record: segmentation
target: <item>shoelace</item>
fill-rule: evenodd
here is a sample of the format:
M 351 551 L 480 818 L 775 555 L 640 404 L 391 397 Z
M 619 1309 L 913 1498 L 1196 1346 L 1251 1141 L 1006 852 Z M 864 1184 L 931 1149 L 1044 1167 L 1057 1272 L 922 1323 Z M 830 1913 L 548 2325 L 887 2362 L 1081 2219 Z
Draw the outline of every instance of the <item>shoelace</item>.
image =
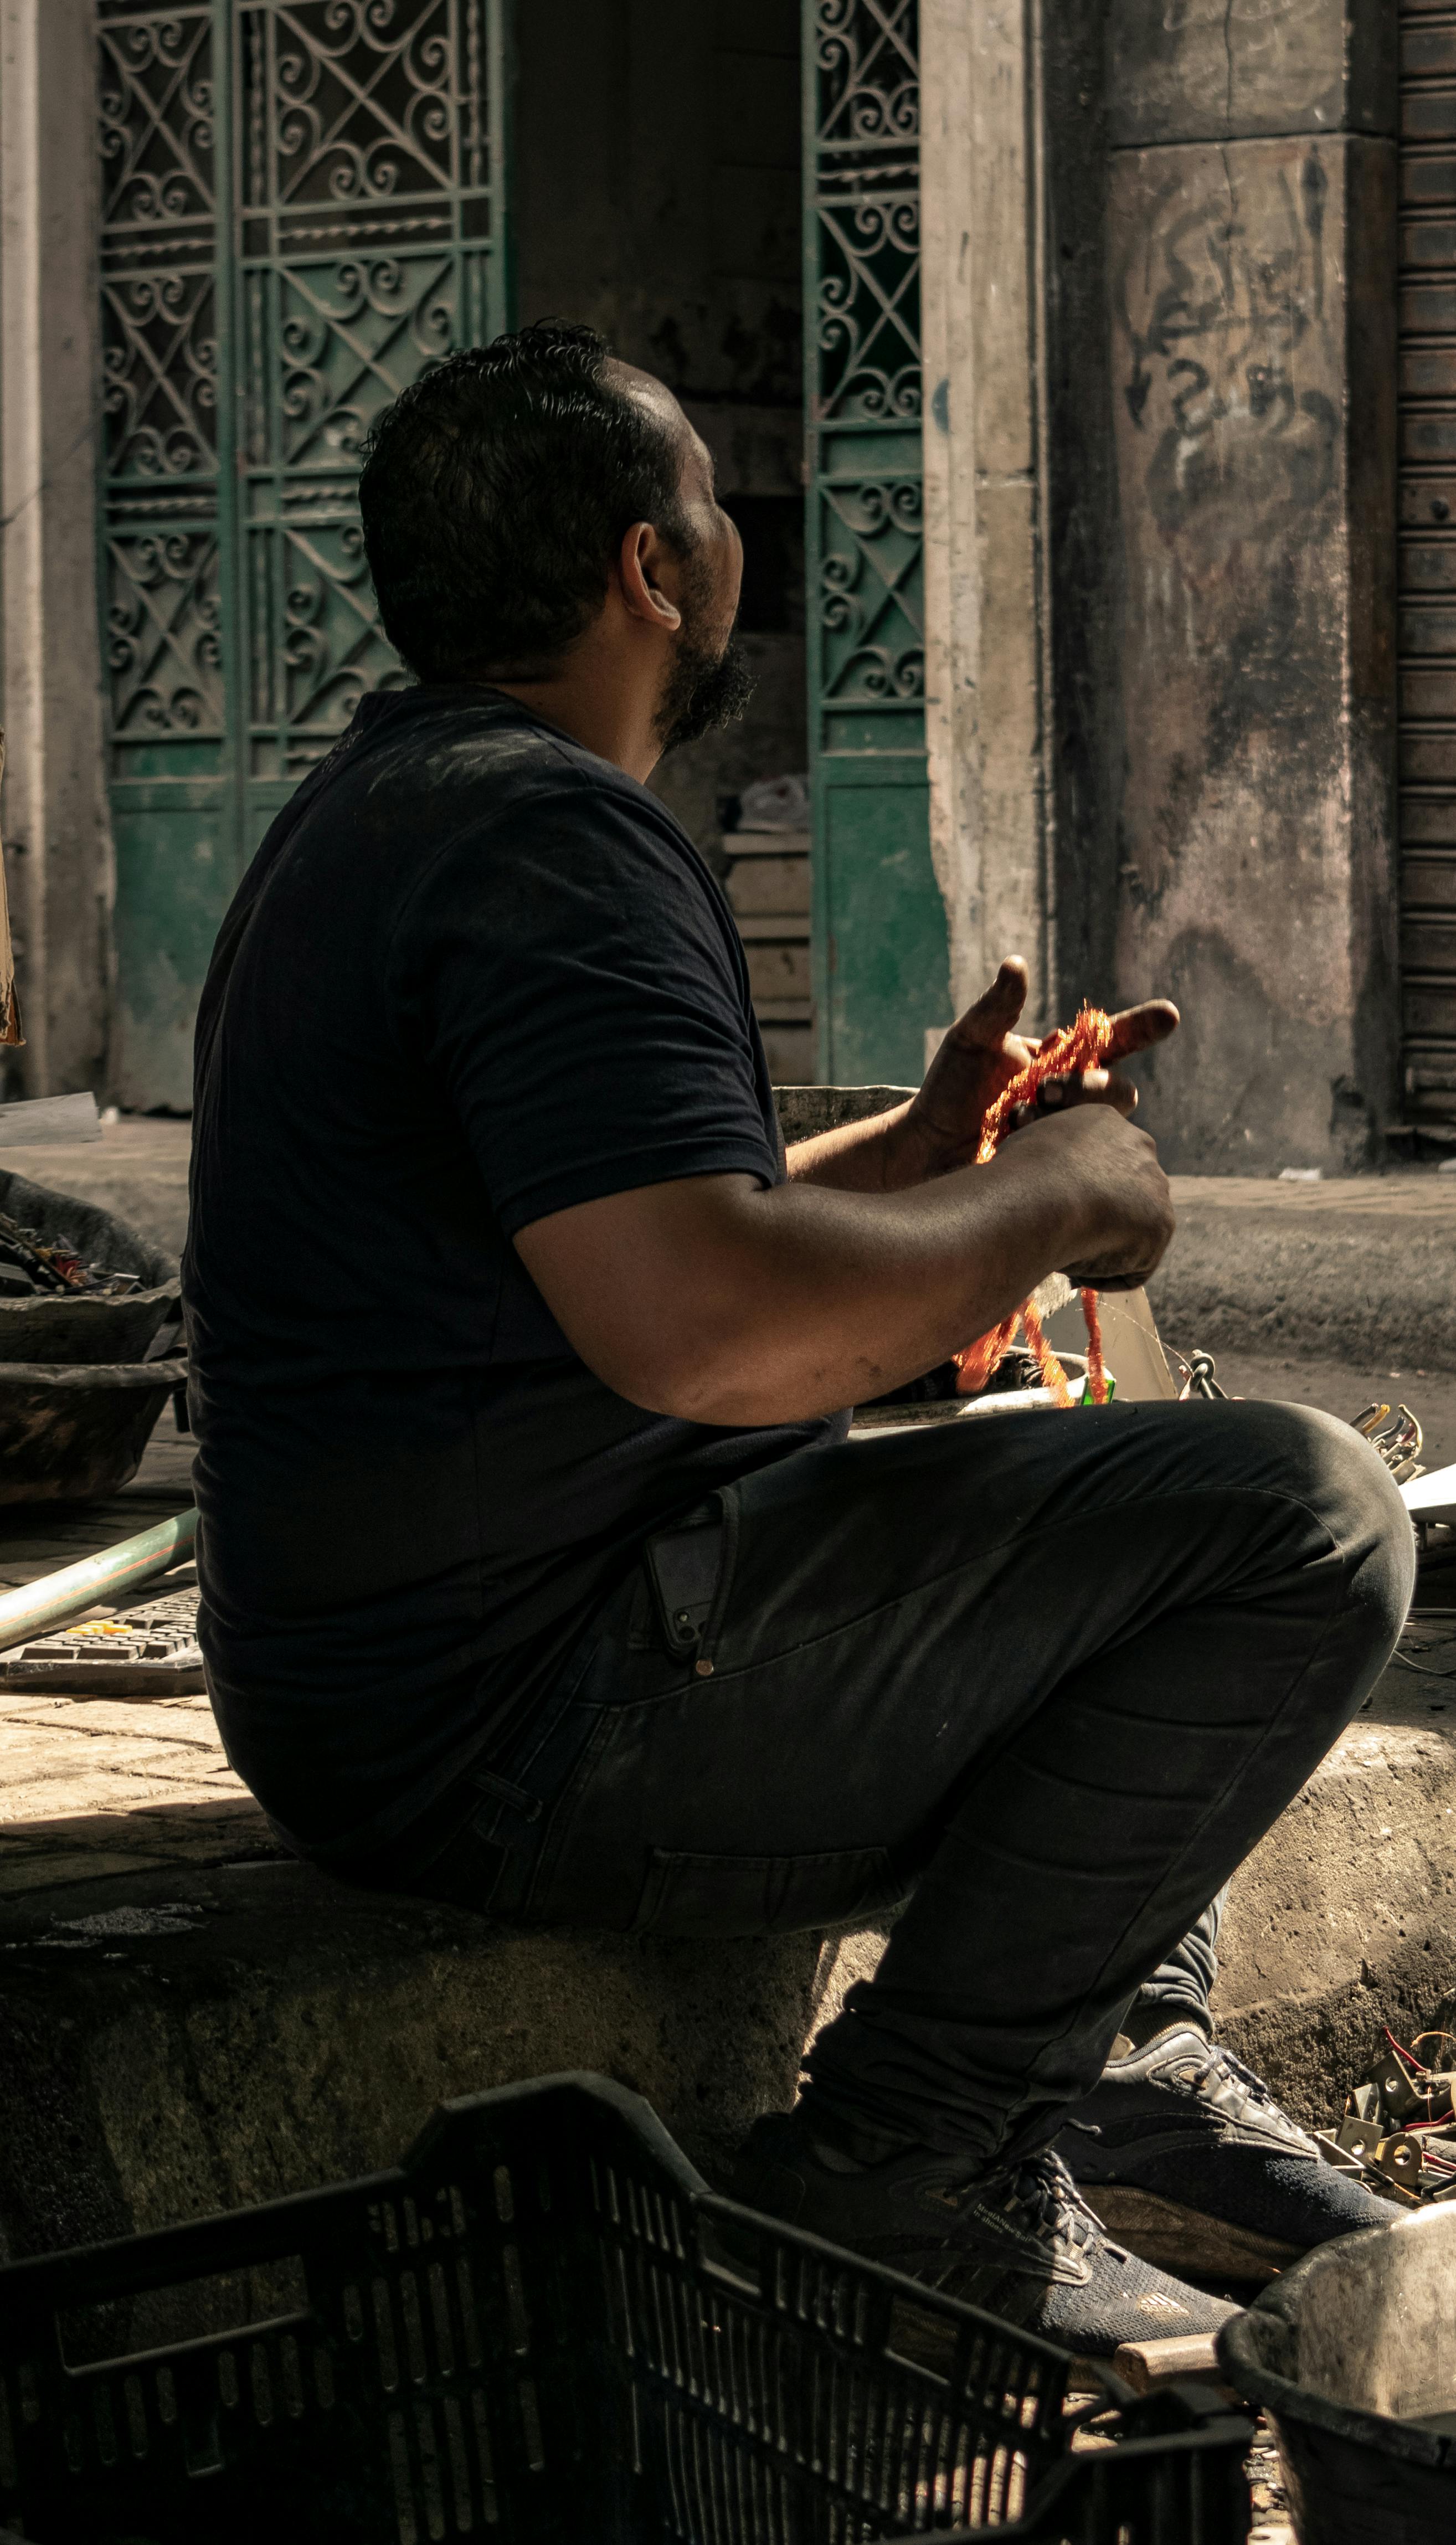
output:
M 1195 2082 L 1195 2091 L 1201 2095 L 1225 2081 L 1238 2089 L 1243 2107 L 1254 2106 L 1259 2117 L 1271 2116 L 1280 2129 L 1292 2137 L 1303 2136 L 1262 2080 L 1222 2043 L 1210 2040 Z M 1236 2110 L 1232 2116 L 1236 2120 L 1243 2116 L 1242 2110 Z
M 1080 2252 L 1094 2242 L 1103 2231 L 1082 2198 L 1066 2164 L 1048 2148 L 1020 2161 L 1011 2176 L 1007 2206 L 1021 2211 L 1033 2233 L 1063 2239 Z
M 1207 2046 L 1207 2054 L 1200 2075 L 1200 2081 L 1216 2073 L 1228 2078 L 1243 2090 L 1246 2099 L 1273 2110 L 1281 2119 L 1286 2117 L 1272 2093 L 1258 2076 L 1251 2070 L 1225 2045 L 1217 2041 L 1210 2041 Z

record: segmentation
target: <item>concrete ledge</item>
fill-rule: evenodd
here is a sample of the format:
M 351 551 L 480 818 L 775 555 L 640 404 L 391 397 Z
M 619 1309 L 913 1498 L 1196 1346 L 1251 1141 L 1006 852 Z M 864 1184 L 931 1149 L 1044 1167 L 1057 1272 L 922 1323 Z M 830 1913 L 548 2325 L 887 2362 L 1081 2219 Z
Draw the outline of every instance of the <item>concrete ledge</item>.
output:
M 803 2045 L 884 1949 L 880 1933 L 713 1944 L 605 1934 L 513 1932 L 440 1906 L 349 1891 L 292 1862 L 182 1863 L 31 1889 L 0 1902 L 0 2061 L 7 2085 L 0 2144 L 0 2250 L 12 2256 L 164 2223 L 356 2175 L 392 2160 L 442 2098 L 567 2067 L 595 2068 L 644 2093 L 696 2163 L 714 2176 L 755 2114 L 790 2101 Z M 1410 1681 L 1348 1733 L 1235 1881 L 1218 2001 L 1224 2034 L 1306 2120 L 1330 2118 L 1368 2055 L 1377 2022 L 1416 2026 L 1455 1977 L 1456 1713 L 1443 1681 Z
M 577 2066 L 602 2072 L 644 2093 L 696 2163 L 716 2172 L 757 2113 L 791 2101 L 802 2043 L 825 2007 L 818 1937 L 714 1945 L 606 1934 L 517 1933 L 444 1907 L 347 1890 L 296 1864 L 283 1861 L 197 1871 L 180 1867 L 60 1886 L 0 1905 L 0 2071 L 7 2081 L 0 2146 L 0 2251 L 8 2258 L 209 2213 L 352 2176 L 393 2161 L 442 2098 Z

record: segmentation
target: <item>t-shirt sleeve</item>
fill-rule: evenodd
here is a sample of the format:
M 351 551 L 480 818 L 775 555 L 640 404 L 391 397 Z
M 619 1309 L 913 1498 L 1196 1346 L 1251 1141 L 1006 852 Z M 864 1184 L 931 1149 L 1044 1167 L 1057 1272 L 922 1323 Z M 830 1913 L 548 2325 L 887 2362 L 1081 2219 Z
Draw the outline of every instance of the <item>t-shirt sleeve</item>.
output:
M 616 1191 L 711 1173 L 747 1172 L 771 1185 L 781 1172 L 764 1113 L 757 1043 L 740 953 L 708 878 L 663 817 L 583 780 L 554 789 L 461 835 L 435 861 L 404 915 L 394 964 L 400 1012 L 416 1053 L 446 1086 L 500 1224 L 508 1237 L 541 1216 Z

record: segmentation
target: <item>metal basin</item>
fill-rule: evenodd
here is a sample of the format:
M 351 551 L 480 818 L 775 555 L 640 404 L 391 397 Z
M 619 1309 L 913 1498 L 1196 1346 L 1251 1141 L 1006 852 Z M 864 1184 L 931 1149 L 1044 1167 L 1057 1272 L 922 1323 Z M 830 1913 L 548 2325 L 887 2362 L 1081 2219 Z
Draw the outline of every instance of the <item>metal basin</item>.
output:
M 161 1411 L 187 1374 L 180 1353 L 147 1361 L 146 1353 L 180 1316 L 179 1269 L 170 1258 L 105 1210 L 0 1171 L 0 1210 L 50 1242 L 64 1233 L 84 1259 L 138 1275 L 143 1286 L 116 1298 L 78 1292 L 0 1298 L 0 1505 L 92 1500 L 111 1494 L 132 1478 Z
M 1300 2545 L 1449 2545 L 1456 2536 L 1456 2204 L 1444 2203 L 1321 2248 L 1270 2284 L 1251 2309 L 1222 2332 L 1217 2347 L 1226 2374 L 1240 2395 L 1267 2412 L 1277 2435 Z
M 100 1261 L 117 1271 L 138 1274 L 142 1287 L 115 1299 L 81 1292 L 0 1298 L 0 1360 L 39 1363 L 86 1361 L 113 1365 L 141 1360 L 160 1327 L 177 1317 L 180 1291 L 179 1268 L 172 1259 L 102 1208 L 34 1184 L 18 1174 L 0 1171 L 0 1210 L 21 1225 L 35 1228 L 46 1243 L 68 1234 L 84 1262 Z

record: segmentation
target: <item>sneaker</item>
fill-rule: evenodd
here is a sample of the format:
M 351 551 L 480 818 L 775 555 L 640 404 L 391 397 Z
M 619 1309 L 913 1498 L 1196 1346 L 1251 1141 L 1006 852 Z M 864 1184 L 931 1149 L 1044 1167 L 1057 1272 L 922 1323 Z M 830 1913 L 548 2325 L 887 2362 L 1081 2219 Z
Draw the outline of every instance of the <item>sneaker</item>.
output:
M 1054 2145 L 1110 2231 L 1144 2259 L 1168 2270 L 1265 2281 L 1306 2252 L 1332 2238 L 1391 2222 L 1400 2213 L 1354 2176 L 1326 2164 L 1315 2141 L 1285 2112 L 1255 2075 L 1194 2023 L 1176 2022 L 1139 2048 L 1121 2036 L 1095 2089 L 1070 2112 Z
M 732 2194 L 745 2204 L 912 2276 L 1088 2357 L 1110 2357 L 1123 2342 L 1211 2334 L 1239 2310 L 1150 2267 L 1112 2240 L 1080 2197 L 1064 2164 L 1046 2150 L 998 2172 L 976 2174 L 966 2160 L 912 2146 L 868 2164 L 853 2164 L 810 2129 L 802 2107 L 756 2122 L 739 2157 Z

